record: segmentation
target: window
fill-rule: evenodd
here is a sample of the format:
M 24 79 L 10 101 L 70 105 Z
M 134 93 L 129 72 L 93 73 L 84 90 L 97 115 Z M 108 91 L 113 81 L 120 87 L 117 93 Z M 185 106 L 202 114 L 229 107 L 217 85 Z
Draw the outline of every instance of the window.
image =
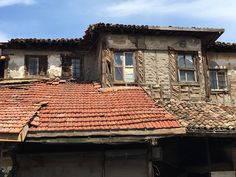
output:
M 177 58 L 177 63 L 178 71 L 179 81 L 182 82 L 195 82 L 197 81 L 196 76 L 196 72 L 194 59 L 192 54 L 179 54 Z
M 134 57 L 132 52 L 116 52 L 118 53 L 114 53 L 114 75 L 115 81 L 128 82 L 133 82 L 135 81 L 134 74 Z
M 48 64 L 47 57 L 48 56 L 27 56 L 29 55 L 25 56 L 25 62 L 26 70 L 26 74 L 29 76 L 43 76 L 47 75 Z
M 72 79 L 70 78 L 76 79 L 80 79 L 81 81 L 82 74 L 81 70 L 82 66 L 81 59 L 78 57 L 66 56 L 62 56 L 62 76 L 63 78 Z
M 28 71 L 29 75 L 38 75 L 39 62 L 39 58 L 29 58 Z
M 80 70 L 81 64 L 80 63 L 80 59 L 73 58 L 72 61 L 72 77 L 75 78 L 79 78 L 80 76 L 80 72 L 81 68 Z
M 211 87 L 211 90 L 227 90 L 227 81 L 226 70 L 210 70 Z

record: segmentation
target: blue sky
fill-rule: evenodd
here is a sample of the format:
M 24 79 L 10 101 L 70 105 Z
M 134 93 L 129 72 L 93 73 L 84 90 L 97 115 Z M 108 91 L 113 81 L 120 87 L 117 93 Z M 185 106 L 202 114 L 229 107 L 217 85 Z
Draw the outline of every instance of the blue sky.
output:
M 0 0 L 0 41 L 5 41 L 14 38 L 29 38 L 33 37 L 40 38 L 71 38 L 82 37 L 86 28 L 91 24 L 100 22 L 113 23 L 135 24 L 144 25 L 174 26 L 193 27 L 202 27 L 225 28 L 225 32 L 219 40 L 227 42 L 236 42 L 236 0 Z

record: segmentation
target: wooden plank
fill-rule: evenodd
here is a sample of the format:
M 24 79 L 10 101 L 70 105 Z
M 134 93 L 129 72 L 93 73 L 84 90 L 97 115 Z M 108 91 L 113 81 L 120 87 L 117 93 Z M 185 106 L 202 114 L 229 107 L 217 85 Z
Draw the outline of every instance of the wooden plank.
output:
M 23 127 L 22 131 L 18 133 L 0 133 L 0 142 L 23 142 L 25 139 L 29 129 L 29 126 L 27 125 L 24 127 Z
M 68 137 L 72 137 L 79 136 L 77 137 L 92 136 L 119 136 L 117 135 L 124 136 L 149 136 L 154 135 L 158 136 L 165 135 L 172 135 L 185 134 L 186 132 L 185 128 L 168 128 L 170 129 L 165 129 L 147 130 L 132 130 L 124 131 L 126 130 L 114 131 L 84 131 L 66 132 L 53 132 L 47 133 L 49 132 L 28 133 L 27 138 L 31 138 L 54 137 L 61 137 L 59 136 Z
M 25 139 L 29 129 L 29 126 L 27 125 L 25 126 L 24 127 L 20 133 L 18 137 L 18 141 L 23 142 Z
M 0 133 L 0 142 L 17 142 L 18 140 L 18 138 L 19 134 L 15 133 Z

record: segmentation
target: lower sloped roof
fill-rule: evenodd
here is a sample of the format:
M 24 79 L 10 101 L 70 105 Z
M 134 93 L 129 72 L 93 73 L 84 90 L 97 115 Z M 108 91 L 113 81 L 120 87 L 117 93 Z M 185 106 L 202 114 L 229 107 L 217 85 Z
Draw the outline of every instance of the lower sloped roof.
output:
M 236 109 L 235 107 L 227 106 L 219 104 L 215 104 L 207 102 L 196 102 L 176 101 L 165 102 L 165 108 L 171 113 L 177 117 L 179 122 L 182 126 L 186 127 L 188 133 L 198 133 L 203 134 L 201 133 L 214 134 L 220 133 L 229 134 L 235 134 L 236 132 Z
M 29 126 L 28 136 L 33 137 L 43 137 L 64 136 L 65 132 L 69 136 L 113 135 L 160 134 L 169 134 L 184 133 L 174 116 L 168 113 L 164 107 L 156 107 L 154 101 L 146 94 L 142 88 L 136 87 L 124 87 L 101 89 L 99 85 L 95 83 L 64 83 L 55 82 L 51 83 L 37 83 L 19 88 L 4 88 L 0 89 L 1 97 L 0 107 L 7 107 L 7 109 L 1 113 L 0 126 L 0 133 L 19 133 L 25 125 Z M 12 107 L 18 107 L 13 111 L 6 103 L 11 100 Z M 7 126 L 10 128 L 6 131 L 2 128 Z M 8 124 L 7 120 L 12 123 Z

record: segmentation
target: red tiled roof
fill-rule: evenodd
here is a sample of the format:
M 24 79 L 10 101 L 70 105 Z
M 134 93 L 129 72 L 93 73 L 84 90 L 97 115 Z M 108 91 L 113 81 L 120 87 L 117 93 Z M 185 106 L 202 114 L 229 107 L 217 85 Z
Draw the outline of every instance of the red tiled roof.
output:
M 206 133 L 208 134 L 212 133 L 214 134 L 218 133 L 235 134 L 236 132 L 236 108 L 231 106 L 226 106 L 218 104 L 215 104 L 207 102 L 195 102 L 175 101 L 165 102 L 166 111 L 167 109 L 171 114 L 175 115 L 179 122 L 182 126 L 186 127 L 187 134 L 188 133 L 192 133 L 196 134 L 198 133 L 202 134 Z
M 23 128 L 33 117 L 41 107 L 39 103 L 38 105 L 37 102 L 31 100 L 26 93 L 26 91 L 22 89 L 14 89 L 4 88 L 0 90 L 1 95 L 0 96 L 0 133 L 19 133 Z
M 168 129 L 180 127 L 176 119 L 162 107 L 156 107 L 154 102 L 140 87 L 134 87 L 131 89 L 121 88 L 123 89 L 99 89 L 98 84 L 85 84 L 69 83 L 54 85 L 55 84 L 37 83 L 20 89 L 14 88 L 4 88 L 0 89 L 1 95 L 1 100 L 0 105 L 1 109 L 0 128 L 0 132 L 17 132 L 21 130 L 24 125 L 30 122 L 31 126 L 29 130 L 30 134 L 46 132 L 91 131 L 96 131 L 143 130 Z M 44 102 L 48 102 L 46 106 L 40 107 Z M 32 120 L 33 115 L 37 112 L 37 116 Z

